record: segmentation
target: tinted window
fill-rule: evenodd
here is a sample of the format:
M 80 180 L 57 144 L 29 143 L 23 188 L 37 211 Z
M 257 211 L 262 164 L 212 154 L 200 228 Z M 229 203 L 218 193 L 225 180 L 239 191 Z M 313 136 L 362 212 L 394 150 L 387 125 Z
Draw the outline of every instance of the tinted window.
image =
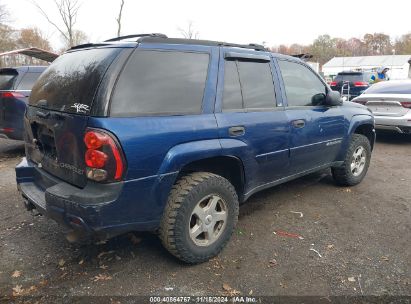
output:
M 396 82 L 394 81 L 390 81 L 386 82 L 381 82 L 373 85 L 367 89 L 364 93 L 369 94 L 411 94 L 411 81 Z
M 238 61 L 238 67 L 244 103 L 244 108 L 272 108 L 276 106 L 273 80 L 269 63 L 245 61 Z
M 224 81 L 223 102 L 223 110 L 232 109 L 242 109 L 243 105 L 240 85 L 236 61 L 225 61 Z
M 348 81 L 352 82 L 361 81 L 366 81 L 368 82 L 371 78 L 372 73 L 340 73 L 335 77 L 334 81 L 338 82 L 343 81 Z
M 30 99 L 30 105 L 36 105 L 38 101 L 43 100 L 47 101 L 46 107 L 54 110 L 84 114 L 88 114 L 90 110 L 94 95 L 100 82 L 108 67 L 121 50 L 116 48 L 105 48 L 103 49 L 91 49 L 72 52 L 64 54 L 56 59 L 43 73 L 33 87 Z
M 314 73 L 302 64 L 281 60 L 279 60 L 279 64 L 281 71 L 282 77 L 284 82 L 285 88 L 288 104 L 288 106 L 313 106 L 313 97 L 317 94 L 321 93 L 326 94 L 326 87 Z
M 209 59 L 209 55 L 201 53 L 178 52 L 170 51 L 136 51 L 130 59 L 120 77 L 113 96 L 111 108 L 111 114 L 115 116 L 124 116 L 158 114 L 179 114 L 200 113 L 207 74 Z
M 2 70 L 4 71 L 0 71 L 0 90 L 9 90 L 13 89 L 13 86 L 18 74 L 16 70 Z
M 17 87 L 17 90 L 31 90 L 34 84 L 41 74 L 42 73 L 30 73 L 30 72 L 25 74 L 20 82 Z

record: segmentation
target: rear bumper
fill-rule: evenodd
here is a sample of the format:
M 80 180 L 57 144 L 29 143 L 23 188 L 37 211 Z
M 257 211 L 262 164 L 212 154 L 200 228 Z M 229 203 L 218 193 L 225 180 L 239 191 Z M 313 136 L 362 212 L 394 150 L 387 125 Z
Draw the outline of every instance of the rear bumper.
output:
M 159 227 L 160 215 L 152 213 L 148 217 L 145 204 L 135 205 L 139 203 L 138 196 L 127 194 L 129 188 L 145 190 L 141 188 L 142 184 L 122 182 L 109 184 L 99 184 L 90 182 L 82 189 L 75 187 L 52 176 L 24 158 L 16 168 L 17 187 L 24 199 L 27 210 L 35 209 L 41 214 L 54 220 L 66 228 L 69 240 L 73 241 L 84 239 L 104 240 L 129 231 L 152 231 Z M 145 198 L 143 192 L 140 197 Z
M 407 114 L 399 117 L 379 116 L 374 116 L 375 118 L 375 128 L 378 129 L 391 130 L 396 131 L 400 133 L 411 133 L 411 109 Z

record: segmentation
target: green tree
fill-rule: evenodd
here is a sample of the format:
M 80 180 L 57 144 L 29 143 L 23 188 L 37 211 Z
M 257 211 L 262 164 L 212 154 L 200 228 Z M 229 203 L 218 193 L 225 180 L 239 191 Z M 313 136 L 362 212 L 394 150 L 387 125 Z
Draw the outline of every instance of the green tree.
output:
M 382 33 L 378 33 L 370 34 L 368 33 L 364 35 L 364 39 L 363 40 L 366 47 L 367 53 L 367 55 L 384 55 L 391 54 L 393 46 L 391 42 L 390 36 Z
M 318 62 L 322 65 L 328 61 L 332 58 L 336 56 L 336 54 L 335 41 L 330 37 L 331 36 L 327 34 L 325 35 L 321 35 L 316 39 L 315 39 L 313 43 L 309 48 L 309 53 L 313 55 L 313 60 Z
M 410 33 L 403 35 L 396 41 L 394 45 L 395 53 L 401 55 L 407 55 L 411 54 L 411 31 Z

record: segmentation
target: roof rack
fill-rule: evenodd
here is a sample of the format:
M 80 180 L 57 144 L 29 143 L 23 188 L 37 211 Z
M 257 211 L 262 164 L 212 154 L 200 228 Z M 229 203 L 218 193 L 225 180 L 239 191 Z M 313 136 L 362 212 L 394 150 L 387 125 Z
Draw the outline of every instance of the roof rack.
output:
M 156 37 L 167 38 L 167 36 L 163 34 L 159 33 L 148 33 L 146 34 L 137 34 L 122 36 L 117 37 L 106 40 L 103 42 L 110 42 L 119 41 L 132 38 L 150 37 Z
M 158 36 L 144 36 L 137 40 L 139 41 L 137 42 L 156 43 L 182 44 L 200 45 L 209 46 L 237 47 L 238 48 L 251 49 L 259 51 L 267 51 L 269 50 L 262 45 L 256 44 L 250 43 L 252 44 L 236 44 L 224 42 L 205 40 L 192 39 L 178 38 L 170 38 Z
M 298 58 L 304 61 L 308 61 L 308 60 L 313 58 L 314 56 L 308 53 L 302 53 L 300 54 L 295 54 L 290 56 L 297 58 Z

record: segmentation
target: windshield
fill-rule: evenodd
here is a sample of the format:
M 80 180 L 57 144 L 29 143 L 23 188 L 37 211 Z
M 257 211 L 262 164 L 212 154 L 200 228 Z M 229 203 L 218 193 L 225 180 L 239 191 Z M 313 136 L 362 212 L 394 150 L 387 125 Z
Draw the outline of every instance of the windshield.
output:
M 6 71 L 0 71 L 0 90 L 12 90 L 14 85 L 14 83 L 18 75 L 18 72 L 15 70 L 8 70 Z
M 82 114 L 89 114 L 92 104 L 93 98 L 100 82 L 109 66 L 121 50 L 118 48 L 103 48 L 101 49 L 93 49 L 81 50 L 64 54 L 56 59 L 52 64 L 40 77 L 33 87 L 29 103 L 31 105 L 58 111 Z

